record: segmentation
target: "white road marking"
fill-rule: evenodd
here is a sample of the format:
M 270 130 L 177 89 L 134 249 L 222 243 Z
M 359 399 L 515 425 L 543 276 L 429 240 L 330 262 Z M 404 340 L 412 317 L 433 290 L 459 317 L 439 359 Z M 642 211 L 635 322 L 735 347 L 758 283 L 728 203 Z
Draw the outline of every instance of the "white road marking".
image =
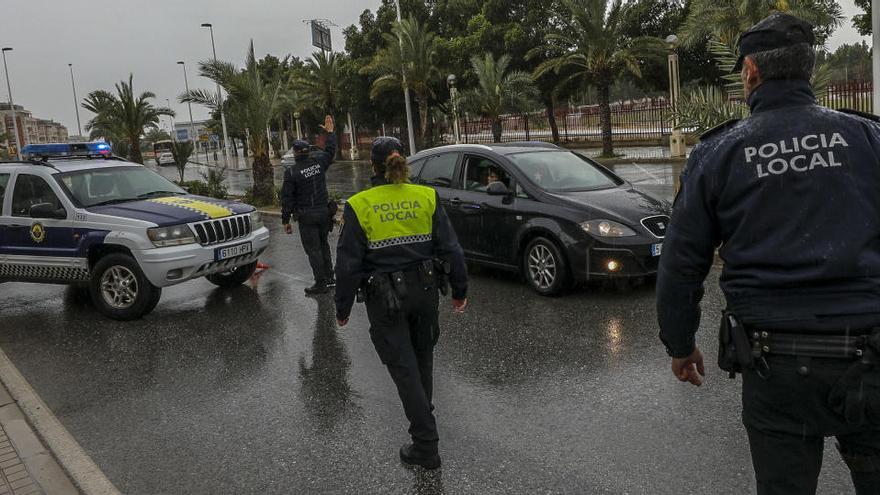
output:
M 0 378 L 33 427 L 77 487 L 87 495 L 114 495 L 122 493 L 112 483 L 55 416 L 22 375 L 4 352 L 0 348 Z

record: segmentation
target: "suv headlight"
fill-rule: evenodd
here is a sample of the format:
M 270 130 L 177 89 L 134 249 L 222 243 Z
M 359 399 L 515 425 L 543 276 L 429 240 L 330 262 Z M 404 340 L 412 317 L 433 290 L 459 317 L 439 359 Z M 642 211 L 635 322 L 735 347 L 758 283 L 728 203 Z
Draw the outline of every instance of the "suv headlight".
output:
M 256 230 L 262 228 L 264 225 L 262 217 L 258 210 L 254 210 L 254 211 L 250 213 L 251 231 Z
M 184 224 L 167 227 L 159 227 L 147 229 L 147 235 L 156 247 L 164 247 L 182 245 L 195 243 L 196 239 L 192 231 L 189 226 Z
M 600 237 L 625 237 L 636 236 L 637 234 L 634 230 L 620 223 L 609 220 L 591 220 L 580 224 L 581 228 L 588 233 Z

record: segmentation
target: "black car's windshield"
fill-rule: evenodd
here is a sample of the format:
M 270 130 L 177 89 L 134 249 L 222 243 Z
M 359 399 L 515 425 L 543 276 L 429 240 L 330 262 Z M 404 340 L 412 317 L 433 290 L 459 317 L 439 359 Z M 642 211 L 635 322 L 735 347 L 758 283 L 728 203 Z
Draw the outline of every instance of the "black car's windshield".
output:
M 119 203 L 157 197 L 186 194 L 185 191 L 163 177 L 143 167 L 127 167 L 98 168 L 75 171 L 56 175 L 59 182 L 69 195 L 79 206 L 84 208 L 101 205 Z
M 568 151 L 557 151 L 542 151 L 519 153 L 508 156 L 520 170 L 539 187 L 545 190 L 553 192 L 588 190 L 616 187 L 623 182 L 601 170 L 579 155 Z

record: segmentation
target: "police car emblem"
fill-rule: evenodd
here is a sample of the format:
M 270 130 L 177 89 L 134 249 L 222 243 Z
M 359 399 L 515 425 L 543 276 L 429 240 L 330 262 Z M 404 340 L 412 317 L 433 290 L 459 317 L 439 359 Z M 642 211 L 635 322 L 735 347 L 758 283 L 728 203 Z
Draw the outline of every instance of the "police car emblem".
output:
M 31 228 L 30 232 L 32 240 L 36 243 L 42 243 L 45 239 L 46 235 L 45 228 L 39 223 L 34 223 Z

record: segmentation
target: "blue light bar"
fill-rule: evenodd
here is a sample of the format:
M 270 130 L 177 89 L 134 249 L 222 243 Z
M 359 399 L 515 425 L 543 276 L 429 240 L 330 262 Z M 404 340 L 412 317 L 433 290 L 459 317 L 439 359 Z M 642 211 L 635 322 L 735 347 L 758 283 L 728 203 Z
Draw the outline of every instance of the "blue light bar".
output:
M 59 143 L 37 144 L 30 144 L 22 147 L 22 155 L 26 158 L 60 157 L 73 156 L 91 156 L 98 157 L 112 155 L 112 148 L 107 142 L 88 142 L 86 143 Z

